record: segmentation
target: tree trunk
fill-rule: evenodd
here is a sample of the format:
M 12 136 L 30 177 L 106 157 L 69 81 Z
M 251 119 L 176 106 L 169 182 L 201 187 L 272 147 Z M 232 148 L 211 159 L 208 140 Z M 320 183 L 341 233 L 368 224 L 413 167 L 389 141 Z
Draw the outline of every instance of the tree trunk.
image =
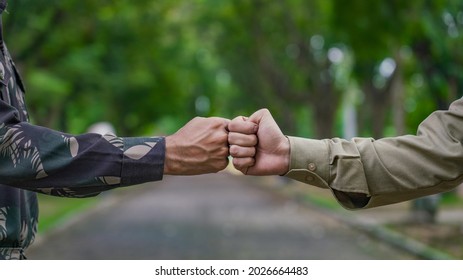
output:
M 404 91 L 404 83 L 403 78 L 402 65 L 401 61 L 400 54 L 398 54 L 395 59 L 396 63 L 396 68 L 392 78 L 390 90 L 391 90 L 392 99 L 393 121 L 395 130 L 397 135 L 402 135 L 406 133 L 405 124 L 404 96 L 405 92 Z

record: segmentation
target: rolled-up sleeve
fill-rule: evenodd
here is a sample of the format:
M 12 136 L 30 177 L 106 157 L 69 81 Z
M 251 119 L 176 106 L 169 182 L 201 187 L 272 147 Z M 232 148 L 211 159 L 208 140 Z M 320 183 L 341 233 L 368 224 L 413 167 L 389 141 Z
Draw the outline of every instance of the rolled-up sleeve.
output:
M 292 137 L 288 137 L 291 145 L 291 160 L 290 169 L 286 176 L 314 186 L 331 189 L 334 195 L 343 206 L 349 209 L 368 208 L 405 201 L 432 194 L 444 192 L 454 188 L 463 182 L 463 99 L 453 102 L 448 111 L 437 111 L 432 114 L 420 124 L 416 135 L 407 135 L 376 140 L 369 138 L 355 138 L 349 141 L 337 138 L 320 140 L 315 140 Z

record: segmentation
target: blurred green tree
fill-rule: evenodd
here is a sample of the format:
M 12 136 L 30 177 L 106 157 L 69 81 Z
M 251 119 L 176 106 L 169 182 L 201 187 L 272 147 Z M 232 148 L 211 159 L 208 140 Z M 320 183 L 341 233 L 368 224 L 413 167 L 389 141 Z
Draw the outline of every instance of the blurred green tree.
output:
M 233 117 L 237 115 L 247 115 L 262 107 L 270 108 L 285 133 L 307 137 L 324 138 L 342 134 L 341 128 L 350 126 L 350 136 L 357 135 L 380 137 L 415 132 L 419 123 L 434 110 L 446 108 L 451 101 L 461 96 L 463 85 L 463 56 L 461 51 L 463 36 L 463 4 L 457 0 L 364 1 L 318 0 L 307 1 L 301 0 L 272 1 L 268 0 L 140 0 L 136 2 L 127 0 L 17 0 L 9 2 L 8 13 L 4 15 L 5 38 L 26 82 L 28 104 L 34 123 L 74 133 L 82 133 L 91 124 L 98 121 L 111 121 L 119 134 L 128 135 L 172 132 L 196 115 Z

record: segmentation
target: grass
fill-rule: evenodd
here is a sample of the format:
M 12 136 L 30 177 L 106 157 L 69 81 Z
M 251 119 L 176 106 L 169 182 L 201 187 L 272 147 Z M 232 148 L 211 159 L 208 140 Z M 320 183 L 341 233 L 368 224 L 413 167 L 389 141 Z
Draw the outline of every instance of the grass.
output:
M 463 259 L 463 227 L 459 224 L 449 224 L 439 223 L 437 224 L 394 224 L 388 225 L 388 228 L 408 236 L 410 236 L 419 241 L 430 246 L 446 253 L 452 256 L 456 259 Z
M 463 198 L 458 195 L 453 191 L 452 191 L 450 192 L 449 192 L 442 194 L 440 204 L 445 207 L 463 207 Z
M 339 203 L 333 198 L 335 197 L 330 197 L 317 195 L 305 194 L 303 197 L 305 202 L 308 202 L 323 208 L 331 210 L 338 210 L 343 208 L 339 205 Z
M 396 224 L 385 224 L 384 226 L 391 230 L 402 234 L 443 252 L 457 259 L 463 259 L 463 224 L 460 222 L 451 224 L 442 222 L 434 224 L 422 224 L 406 222 L 400 222 Z M 283 187 L 274 188 L 279 192 L 303 203 L 308 203 L 326 209 L 337 211 L 337 210 L 344 211 L 334 197 L 329 191 L 307 186 L 299 183 L 291 183 Z M 454 191 L 443 193 L 439 202 L 439 210 L 448 209 L 463 208 L 463 198 Z
M 79 199 L 75 198 L 66 198 L 56 197 L 39 194 L 38 196 L 39 202 L 39 220 L 38 233 L 44 233 L 61 223 L 71 216 L 93 205 L 98 201 L 98 197 L 90 198 Z

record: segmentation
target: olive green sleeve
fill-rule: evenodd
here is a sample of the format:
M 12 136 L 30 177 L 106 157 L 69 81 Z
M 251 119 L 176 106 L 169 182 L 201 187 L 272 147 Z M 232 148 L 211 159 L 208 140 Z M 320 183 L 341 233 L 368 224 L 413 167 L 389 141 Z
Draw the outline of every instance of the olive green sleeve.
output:
M 368 208 L 405 201 L 424 196 L 451 190 L 463 182 L 463 100 L 459 99 L 453 103 L 447 111 L 436 111 L 420 124 L 416 135 L 407 135 L 376 140 L 369 138 L 355 138 L 349 141 L 337 138 L 320 140 L 316 140 L 293 137 L 288 137 L 291 145 L 291 158 L 290 169 L 286 176 L 314 186 L 331 189 L 338 201 L 347 209 Z

